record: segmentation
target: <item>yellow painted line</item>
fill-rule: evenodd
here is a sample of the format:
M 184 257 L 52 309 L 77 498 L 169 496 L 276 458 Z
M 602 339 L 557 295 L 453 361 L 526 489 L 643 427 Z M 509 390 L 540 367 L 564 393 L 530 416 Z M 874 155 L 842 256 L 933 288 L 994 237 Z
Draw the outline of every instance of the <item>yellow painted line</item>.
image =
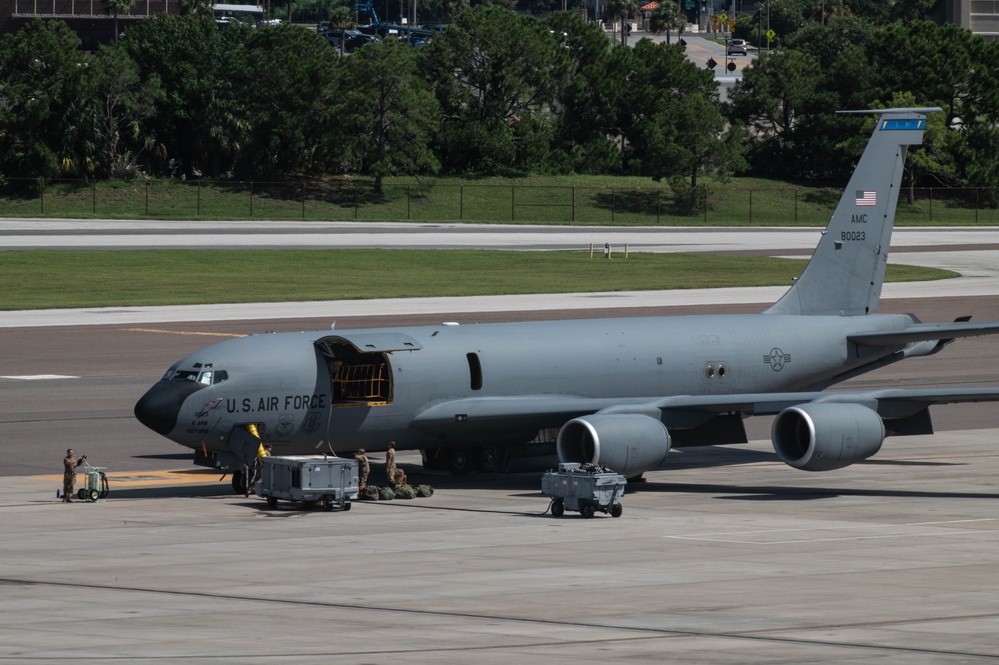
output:
M 178 470 L 139 472 L 122 472 L 106 473 L 109 485 L 112 489 L 123 487 L 129 488 L 217 482 L 222 475 L 222 471 L 211 469 L 182 469 Z M 31 478 L 43 481 L 62 482 L 62 475 L 53 475 L 49 476 L 35 476 Z M 78 474 L 76 486 L 79 490 L 83 485 L 82 474 Z
M 126 329 L 124 330 L 131 332 L 140 332 L 181 335 L 202 336 L 224 337 L 237 338 L 248 336 L 245 334 L 221 333 L 186 331 L 176 331 L 156 329 L 133 328 Z

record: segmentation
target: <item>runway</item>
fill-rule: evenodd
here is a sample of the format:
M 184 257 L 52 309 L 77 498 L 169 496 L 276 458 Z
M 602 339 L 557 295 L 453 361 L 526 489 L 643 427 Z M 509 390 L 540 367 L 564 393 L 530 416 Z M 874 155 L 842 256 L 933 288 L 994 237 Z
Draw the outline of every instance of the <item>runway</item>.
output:
M 727 663 L 986 663 L 999 658 L 999 525 L 995 513 L 999 469 L 994 442 L 999 415 L 988 405 L 935 407 L 936 436 L 889 439 L 878 457 L 840 471 L 810 475 L 779 464 L 765 440 L 743 447 L 682 452 L 625 498 L 622 518 L 550 518 L 535 475 L 452 477 L 422 475 L 412 453 L 402 456 L 408 474 L 438 489 L 431 499 L 358 504 L 346 514 L 265 509 L 264 501 L 233 496 L 215 471 L 193 469 L 183 449 L 143 428 L 130 416 L 133 402 L 170 364 L 190 351 L 232 335 L 278 330 L 405 325 L 453 320 L 466 324 L 496 320 L 759 310 L 773 290 L 725 290 L 725 294 L 575 294 L 557 297 L 264 305 L 143 310 L 139 308 L 0 314 L 0 376 L 0 402 L 0 525 L 0 663 L 73 662 L 186 663 L 603 663 L 611 661 Z M 889 285 L 881 311 L 915 312 L 923 321 L 946 321 L 967 313 L 985 321 L 999 319 L 990 235 L 954 243 L 941 231 L 937 245 L 954 251 L 928 251 L 925 237 L 892 256 L 963 265 L 966 277 L 941 285 Z M 908 361 L 852 382 L 861 387 L 992 385 L 998 382 L 994 337 L 958 340 L 938 355 Z M 68 444 L 113 471 L 112 497 L 96 504 L 57 504 L 59 460 Z M 766 423 L 756 426 L 754 439 L 766 437 Z

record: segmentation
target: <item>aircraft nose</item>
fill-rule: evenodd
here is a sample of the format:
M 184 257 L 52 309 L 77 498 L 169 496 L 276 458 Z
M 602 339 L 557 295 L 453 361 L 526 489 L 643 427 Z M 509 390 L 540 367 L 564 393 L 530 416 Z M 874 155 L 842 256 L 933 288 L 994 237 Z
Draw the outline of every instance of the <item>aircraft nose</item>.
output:
M 184 399 L 189 393 L 180 389 L 180 385 L 176 382 L 160 381 L 152 386 L 139 400 L 134 407 L 134 415 L 143 425 L 160 434 L 166 436 L 173 430 L 176 425 L 180 409 Z

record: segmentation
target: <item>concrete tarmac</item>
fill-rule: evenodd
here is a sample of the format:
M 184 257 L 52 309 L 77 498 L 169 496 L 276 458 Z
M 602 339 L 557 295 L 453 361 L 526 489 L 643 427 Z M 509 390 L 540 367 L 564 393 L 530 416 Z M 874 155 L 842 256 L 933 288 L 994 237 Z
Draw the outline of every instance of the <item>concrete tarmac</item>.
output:
M 999 659 L 999 488 L 993 431 L 968 431 L 889 442 L 875 460 L 825 475 L 796 472 L 775 460 L 767 444 L 678 454 L 671 469 L 647 474 L 647 481 L 623 497 L 623 517 L 549 516 L 537 474 L 457 478 L 423 476 L 414 465 L 403 464 L 415 479 L 436 485 L 434 497 L 408 501 L 356 502 L 348 513 L 307 511 L 284 503 L 269 511 L 262 499 L 231 496 L 209 478 L 186 485 L 149 483 L 145 488 L 113 490 L 107 501 L 66 505 L 54 500 L 59 478 L 0 478 L 0 586 L 0 663 L 351 663 L 690 663 L 745 664 L 804 663 L 992 663 Z

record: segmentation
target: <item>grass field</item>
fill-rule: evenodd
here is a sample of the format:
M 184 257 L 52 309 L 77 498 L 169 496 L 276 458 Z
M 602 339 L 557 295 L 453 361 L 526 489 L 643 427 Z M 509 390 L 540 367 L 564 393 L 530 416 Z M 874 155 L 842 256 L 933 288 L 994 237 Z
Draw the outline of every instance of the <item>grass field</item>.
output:
M 450 296 L 699 288 L 733 286 L 788 285 L 802 270 L 806 261 L 760 257 L 637 253 L 615 259 L 589 258 L 588 252 L 532 252 L 457 250 L 181 250 L 91 251 L 33 250 L 4 253 L 0 268 L 0 310 L 55 308 L 326 300 L 398 297 Z M 889 281 L 920 281 L 952 277 L 955 273 L 900 265 L 888 265 Z
M 376 193 L 370 182 L 361 180 L 273 183 L 177 181 L 173 180 L 80 182 L 58 181 L 46 184 L 43 190 L 28 196 L 0 196 L 0 217 L 44 217 L 48 218 L 341 220 L 603 225 L 822 226 L 827 222 L 842 192 L 838 189 L 804 188 L 757 178 L 734 178 L 725 182 L 709 181 L 682 200 L 671 189 L 644 177 L 540 176 L 517 179 L 488 178 L 474 181 L 442 178 L 420 184 L 410 179 L 388 179 L 382 193 Z M 905 191 L 897 208 L 897 225 L 999 225 L 999 210 L 985 206 L 985 191 L 937 188 L 914 190 L 911 204 Z

